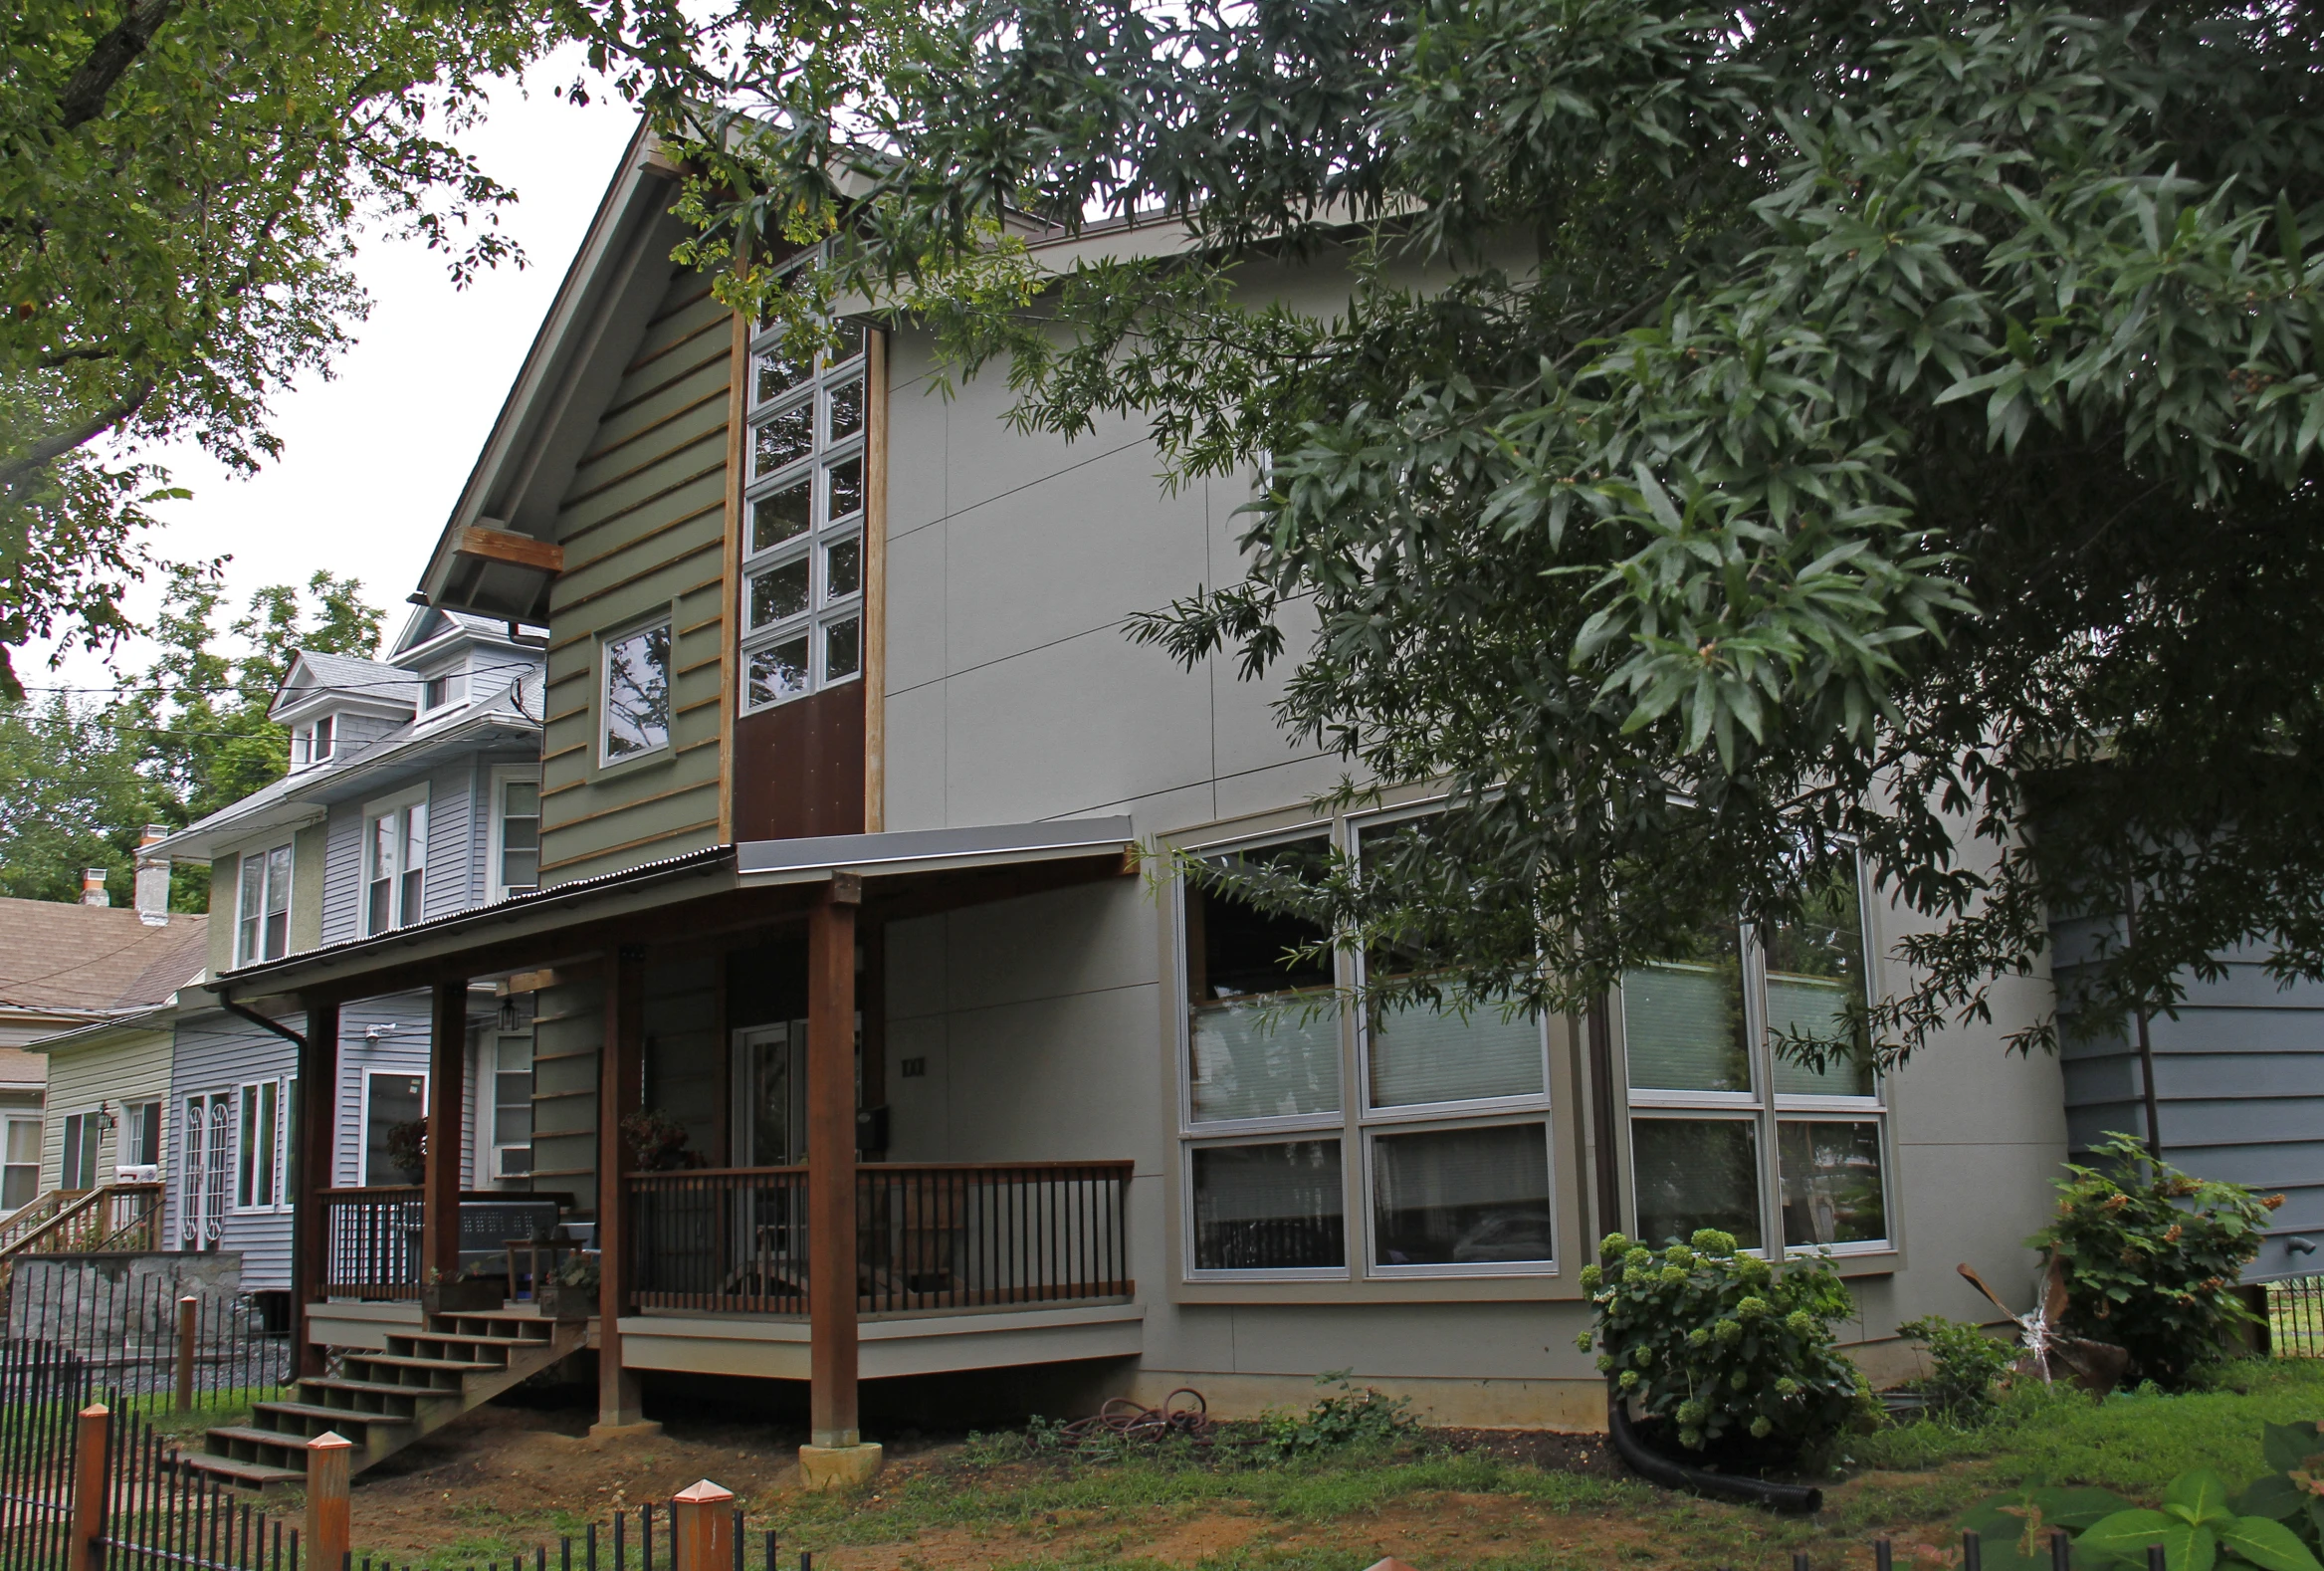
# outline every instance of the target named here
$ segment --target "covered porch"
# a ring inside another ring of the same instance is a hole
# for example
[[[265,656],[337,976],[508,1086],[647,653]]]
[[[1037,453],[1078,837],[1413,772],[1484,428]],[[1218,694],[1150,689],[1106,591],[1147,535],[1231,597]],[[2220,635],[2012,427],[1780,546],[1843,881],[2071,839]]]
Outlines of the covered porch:
[[[670,1371],[806,1381],[813,1448],[859,1447],[858,1380],[1136,1354],[1143,1319],[1129,1262],[1127,1158],[964,1163],[890,1162],[880,1037],[883,937],[888,923],[1126,876],[1133,864],[1125,818],[745,843],[594,879],[221,978],[237,1006],[300,1010],[301,1086],[336,1086],[337,1010],[360,999],[425,986],[436,999],[425,1112],[430,1131],[489,1128],[490,1109],[463,1105],[475,985],[533,998],[532,1191],[569,1197],[557,1220],[574,1248],[598,1267],[586,1343],[598,1351],[598,1434],[642,1426],[640,1373]],[[476,1191],[473,1143],[429,1139],[421,1184],[332,1188],[327,1159],[341,1137],[338,1096],[302,1096],[294,1155],[298,1339],[317,1371],[323,1343],[374,1345],[422,1323],[422,1291],[504,1246],[495,1218],[523,1193]],[[519,1248],[501,1313],[575,1313],[571,1302],[538,1306],[531,1250]]]

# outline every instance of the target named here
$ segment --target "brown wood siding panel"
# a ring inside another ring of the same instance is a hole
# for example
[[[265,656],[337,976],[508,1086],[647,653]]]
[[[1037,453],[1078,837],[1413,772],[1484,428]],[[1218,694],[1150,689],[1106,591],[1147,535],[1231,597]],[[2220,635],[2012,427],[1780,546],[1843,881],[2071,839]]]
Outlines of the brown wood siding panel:
[[[733,834],[738,841],[864,832],[865,776],[864,683],[858,681],[735,720],[734,726]]]

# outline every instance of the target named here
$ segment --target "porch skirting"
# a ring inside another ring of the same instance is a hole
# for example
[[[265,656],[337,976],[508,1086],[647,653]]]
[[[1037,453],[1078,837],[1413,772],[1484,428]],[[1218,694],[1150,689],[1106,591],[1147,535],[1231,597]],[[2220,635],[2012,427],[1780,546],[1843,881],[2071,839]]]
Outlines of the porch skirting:
[[[1111,1357],[1135,1357],[1143,1351],[1143,1305],[1112,1303],[1003,1312],[865,1318],[859,1324],[860,1378],[872,1379]],[[624,1363],[627,1368],[797,1380],[809,1379],[809,1325],[804,1319],[660,1313],[625,1317],[618,1322]]]

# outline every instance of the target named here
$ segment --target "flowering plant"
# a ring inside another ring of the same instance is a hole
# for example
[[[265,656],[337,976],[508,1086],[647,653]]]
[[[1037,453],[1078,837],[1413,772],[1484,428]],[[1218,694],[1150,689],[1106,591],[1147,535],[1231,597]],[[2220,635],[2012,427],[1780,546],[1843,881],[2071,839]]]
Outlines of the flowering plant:
[[[704,1165],[699,1153],[689,1151],[690,1133],[685,1125],[657,1109],[641,1109],[621,1119],[620,1132],[630,1147],[639,1169],[650,1172],[683,1170]]]
[[[2228,1331],[2255,1318],[2233,1291],[2242,1269],[2258,1252],[2268,1213],[2284,1203],[2281,1195],[2262,1197],[2239,1185],[2195,1179],[2148,1154],[2141,1140],[2115,1133],[2095,1149],[2105,1167],[2068,1166],[2054,1222],[2027,1242],[2066,1264],[2067,1304],[2061,1328],[2072,1335],[2125,1348],[2139,1374],[2164,1384],[2183,1385],[2194,1369],[2222,1355]]]
[[[1725,1441],[1758,1443],[1750,1449],[1769,1454],[1796,1453],[1832,1438],[1869,1414],[1873,1401],[1861,1374],[1835,1347],[1830,1325],[1852,1313],[1851,1299],[1827,1259],[1796,1261],[1778,1268],[1759,1255],[1740,1253],[1733,1235],[1707,1228],[1657,1253],[1617,1233],[1600,1242],[1601,1261],[1585,1267],[1581,1279],[1596,1310],[1594,1326],[1578,1340],[1585,1351],[1595,1343],[1618,1400],[1631,1400],[1644,1415],[1674,1424],[1680,1445],[1696,1452]]]

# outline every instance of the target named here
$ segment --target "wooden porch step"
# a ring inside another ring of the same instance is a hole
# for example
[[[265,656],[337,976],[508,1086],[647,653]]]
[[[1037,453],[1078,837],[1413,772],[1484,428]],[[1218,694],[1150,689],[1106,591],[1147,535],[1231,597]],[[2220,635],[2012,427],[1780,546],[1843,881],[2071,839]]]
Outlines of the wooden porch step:
[[[246,1426],[220,1426],[206,1432],[206,1439],[213,1444],[244,1445],[304,1455],[308,1437],[292,1435],[282,1431],[259,1429]]]
[[[253,1405],[253,1416],[279,1416],[299,1422],[317,1422],[335,1426],[348,1425],[364,1428],[414,1425],[417,1421],[415,1416],[297,1402],[261,1402]]]
[[[247,1487],[261,1488],[277,1484],[304,1484],[307,1475],[304,1470],[204,1454],[184,1453],[178,1459],[188,1467],[218,1476]]]
[[[457,1400],[461,1394],[458,1390],[366,1381],[343,1377],[307,1377],[298,1382],[302,1392],[344,1392],[354,1395],[369,1395],[418,1399],[436,1398]]]
[[[344,1361],[347,1366],[362,1365],[456,1374],[489,1373],[504,1370],[507,1366],[503,1364],[452,1360],[364,1351],[348,1354]]]

